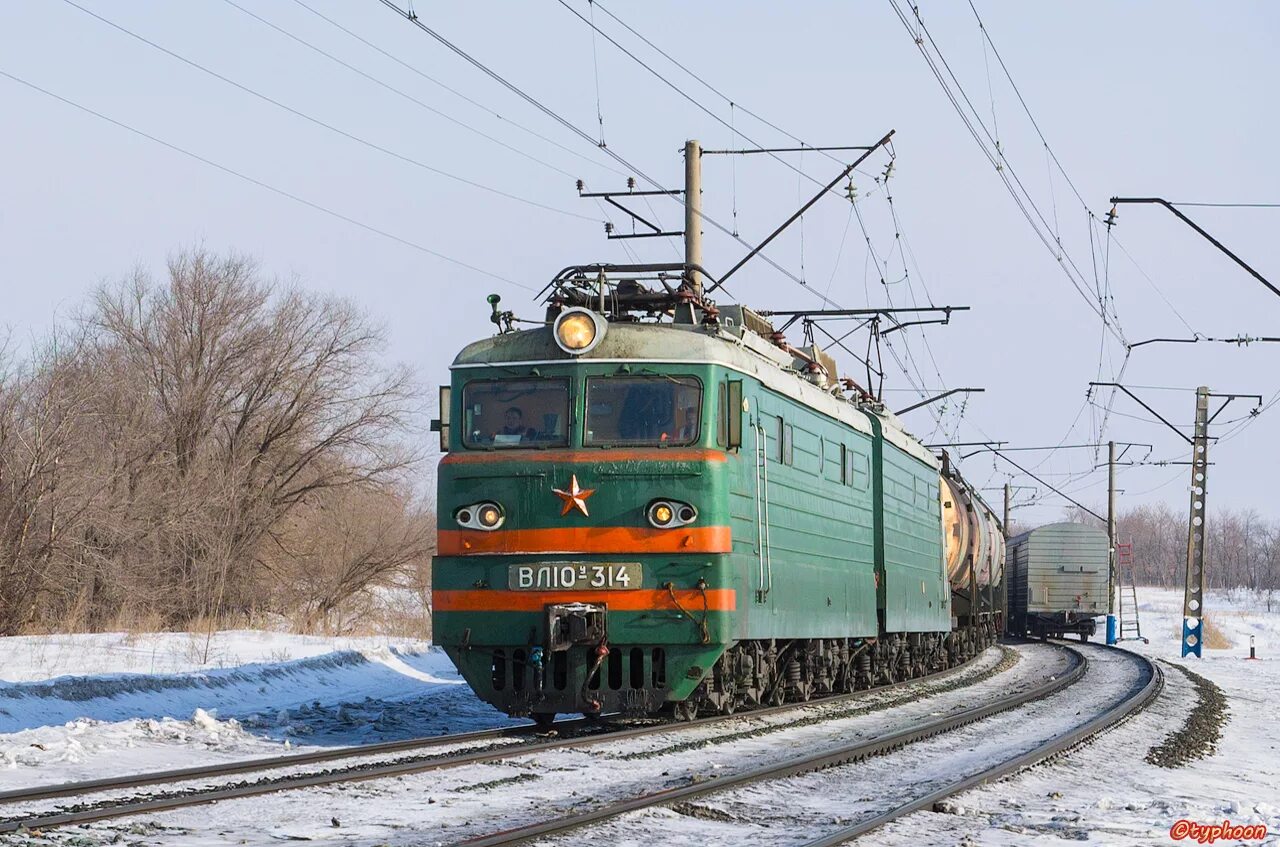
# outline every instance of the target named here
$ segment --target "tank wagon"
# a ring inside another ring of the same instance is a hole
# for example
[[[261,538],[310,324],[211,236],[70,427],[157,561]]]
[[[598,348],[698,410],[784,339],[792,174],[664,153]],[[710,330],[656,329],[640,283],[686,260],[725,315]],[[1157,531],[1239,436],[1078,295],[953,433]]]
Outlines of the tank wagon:
[[[501,710],[547,722],[557,713],[672,713],[682,718],[834,693],[935,672],[965,659],[992,642],[1000,630],[1000,530],[986,505],[880,403],[836,374],[832,358],[815,347],[793,348],[763,317],[739,305],[716,305],[692,292],[687,265],[592,266],[565,269],[550,286],[546,324],[518,332],[491,296],[500,333],[463,348],[441,393],[438,542],[433,575],[433,635],[478,695]]]
[[[1009,574],[1008,596],[1011,632],[1040,637],[1061,637],[1067,634],[1077,634],[1083,642],[1096,633],[1096,617],[1106,614],[1109,568],[1108,538],[1104,531],[1094,527],[1072,523],[1056,523],[1039,527],[1008,540],[1006,568]]]
[[[947,454],[943,453],[940,486],[945,545],[945,562],[951,589],[957,639],[969,638],[975,631],[982,633],[982,640],[989,642],[1004,629],[1006,597],[1004,578],[1006,552],[1004,528],[990,507],[950,464]]]

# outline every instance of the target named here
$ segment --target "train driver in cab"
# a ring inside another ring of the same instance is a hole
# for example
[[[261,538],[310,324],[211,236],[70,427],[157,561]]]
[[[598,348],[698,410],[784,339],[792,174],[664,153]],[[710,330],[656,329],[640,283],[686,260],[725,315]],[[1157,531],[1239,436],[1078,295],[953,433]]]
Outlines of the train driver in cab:
[[[504,425],[494,436],[493,441],[498,444],[509,443],[517,443],[523,441],[532,441],[536,439],[538,433],[531,427],[525,427],[523,420],[523,411],[517,406],[511,406],[504,412]]]
[[[683,410],[682,419],[682,423],[676,435],[678,443],[690,443],[698,436],[698,409],[695,407],[688,407]]]

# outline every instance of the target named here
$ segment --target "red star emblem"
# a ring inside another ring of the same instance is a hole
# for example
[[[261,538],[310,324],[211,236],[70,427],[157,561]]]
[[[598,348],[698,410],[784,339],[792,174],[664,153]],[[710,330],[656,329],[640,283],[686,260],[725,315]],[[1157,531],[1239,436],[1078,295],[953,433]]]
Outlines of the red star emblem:
[[[563,506],[561,516],[566,515],[575,508],[581,511],[584,516],[590,515],[585,501],[595,493],[595,489],[585,489],[581,488],[575,474],[571,476],[571,483],[568,490],[552,489],[554,493],[563,500]]]

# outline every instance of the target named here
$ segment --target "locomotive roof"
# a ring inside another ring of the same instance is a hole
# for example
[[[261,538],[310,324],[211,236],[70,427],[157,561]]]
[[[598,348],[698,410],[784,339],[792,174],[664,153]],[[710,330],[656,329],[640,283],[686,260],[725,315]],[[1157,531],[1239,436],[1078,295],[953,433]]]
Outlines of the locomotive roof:
[[[697,324],[637,324],[611,323],[604,338],[591,352],[573,357],[555,343],[551,326],[500,334],[471,343],[457,355],[451,369],[485,368],[498,363],[511,366],[566,364],[576,361],[600,363],[679,363],[718,364],[753,376],[771,389],[867,434],[872,432],[868,417],[874,413],[881,421],[885,439],[925,464],[937,467],[937,458],[903,428],[896,416],[887,411],[874,412],[821,389],[795,372],[793,356],[752,332],[737,333],[723,329],[709,329]]]

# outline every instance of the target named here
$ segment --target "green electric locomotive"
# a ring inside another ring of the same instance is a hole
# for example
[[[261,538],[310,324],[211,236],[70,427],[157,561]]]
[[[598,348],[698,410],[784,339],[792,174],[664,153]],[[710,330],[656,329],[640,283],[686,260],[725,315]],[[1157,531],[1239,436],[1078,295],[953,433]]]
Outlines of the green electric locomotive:
[[[959,510],[991,527],[989,510],[873,397],[837,379],[833,360],[816,347],[792,348],[761,315],[737,305],[714,305],[688,282],[696,269],[682,265],[569,267],[550,286],[546,324],[519,332],[491,298],[500,333],[467,346],[453,362],[451,384],[441,390],[438,540],[432,595],[434,637],[480,697],[505,712],[549,722],[556,713],[729,713],[741,707],[804,699],[927,674],[960,662],[995,639],[1000,622],[994,572],[977,561],[996,557],[991,531],[961,539],[943,517]]]

